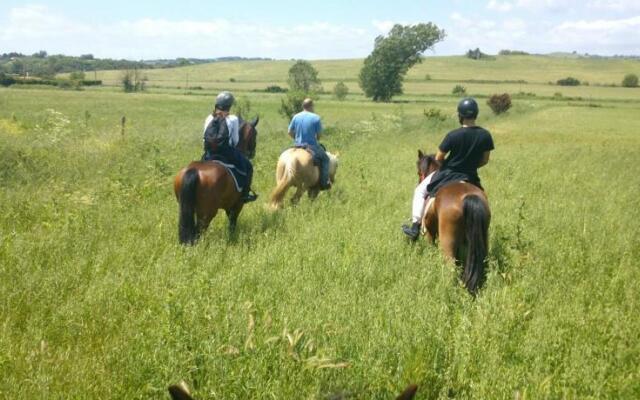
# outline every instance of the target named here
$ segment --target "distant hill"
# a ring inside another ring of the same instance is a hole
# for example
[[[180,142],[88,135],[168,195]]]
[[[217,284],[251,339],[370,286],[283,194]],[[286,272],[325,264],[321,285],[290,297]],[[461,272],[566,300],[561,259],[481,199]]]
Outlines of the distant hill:
[[[271,60],[266,58],[247,58],[234,56],[214,58],[188,58],[166,59],[133,61],[121,59],[120,60],[95,58],[92,54],[78,56],[54,55],[48,55],[46,51],[41,51],[30,55],[15,52],[0,54],[0,72],[21,75],[30,75],[49,78],[62,73],[68,73],[76,71],[119,70],[130,69],[144,69],[169,68],[218,62]]]

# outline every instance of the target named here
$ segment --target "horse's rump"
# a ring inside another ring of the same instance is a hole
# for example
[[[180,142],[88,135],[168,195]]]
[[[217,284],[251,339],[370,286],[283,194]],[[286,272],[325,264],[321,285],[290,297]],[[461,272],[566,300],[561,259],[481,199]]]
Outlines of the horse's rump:
[[[192,169],[197,170],[199,178],[196,192],[197,200],[197,209],[198,213],[205,212],[212,207],[226,209],[233,207],[240,197],[236,184],[229,170],[219,163],[204,161],[196,161],[191,163],[179,173],[176,179],[176,187],[182,179],[185,172]],[[179,197],[178,191],[176,194]]]

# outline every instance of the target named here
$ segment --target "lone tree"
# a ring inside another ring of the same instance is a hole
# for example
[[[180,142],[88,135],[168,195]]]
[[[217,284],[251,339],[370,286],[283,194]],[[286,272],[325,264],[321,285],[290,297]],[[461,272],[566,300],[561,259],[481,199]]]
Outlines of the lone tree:
[[[389,101],[395,95],[402,94],[402,83],[405,75],[412,66],[422,61],[421,54],[425,51],[444,39],[446,33],[431,22],[405,26],[397,24],[393,27],[387,36],[378,36],[375,40],[374,50],[365,60],[359,75],[360,85],[366,96],[371,98],[375,101]]]
[[[141,91],[145,90],[148,79],[147,77],[142,75],[137,69],[128,69],[123,71],[120,77],[120,80],[123,90],[128,93]]]
[[[341,101],[345,99],[349,92],[349,90],[347,86],[343,81],[338,81],[334,87],[333,92],[335,98]]]
[[[281,101],[281,106],[279,111],[282,116],[290,119],[297,113],[302,111],[302,102],[307,97],[314,97],[322,89],[317,70],[307,61],[299,60],[289,69],[288,78],[288,83],[290,88],[285,97]]]
[[[637,75],[635,74],[627,74],[624,78],[622,82],[622,86],[625,87],[629,88],[638,87],[639,80]]]
[[[292,91],[300,91],[305,93],[309,93],[313,91],[319,91],[321,88],[317,70],[307,61],[303,60],[299,60],[289,69],[288,76],[288,83]]]

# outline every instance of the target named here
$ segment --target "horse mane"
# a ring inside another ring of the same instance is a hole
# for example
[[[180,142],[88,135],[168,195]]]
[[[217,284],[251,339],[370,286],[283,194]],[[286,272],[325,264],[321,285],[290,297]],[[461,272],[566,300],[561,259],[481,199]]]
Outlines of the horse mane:
[[[432,153],[428,154],[424,154],[423,158],[425,159],[430,163],[434,162],[439,164],[439,162],[440,161],[436,160],[436,155],[435,153]]]
[[[436,155],[433,153],[428,154],[424,154],[420,152],[419,158],[417,162],[419,170],[420,168],[421,163],[426,162],[426,164],[425,169],[428,170],[431,165],[434,164],[438,167],[438,170],[441,166],[441,162],[436,159]]]

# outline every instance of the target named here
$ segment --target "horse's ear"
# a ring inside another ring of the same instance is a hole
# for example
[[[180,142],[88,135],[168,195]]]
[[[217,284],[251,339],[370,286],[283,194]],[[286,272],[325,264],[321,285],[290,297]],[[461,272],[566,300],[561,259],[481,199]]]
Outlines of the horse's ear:
[[[422,150],[418,150],[418,158],[421,159],[424,157],[424,152],[423,154]]]
[[[255,128],[258,124],[259,122],[259,114],[250,124]]]

